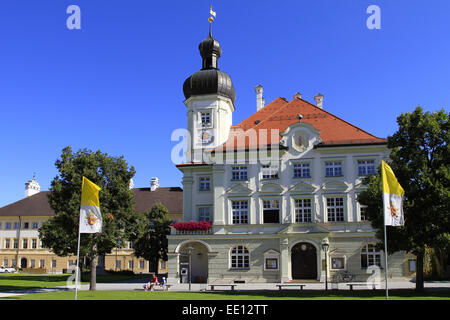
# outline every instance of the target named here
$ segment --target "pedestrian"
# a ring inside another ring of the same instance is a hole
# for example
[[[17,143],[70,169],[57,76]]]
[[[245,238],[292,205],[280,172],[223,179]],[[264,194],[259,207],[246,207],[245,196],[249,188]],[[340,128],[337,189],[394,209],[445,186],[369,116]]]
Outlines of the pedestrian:
[[[155,285],[159,285],[158,279],[155,274],[153,274],[150,286],[150,291],[154,291],[154,287]]]
[[[166,283],[167,285],[166,278],[164,277],[162,277],[162,283],[161,285],[163,289],[163,291],[166,291],[167,290]]]
[[[147,291],[150,289],[151,285],[151,281],[149,281],[149,282],[143,285],[144,290]]]

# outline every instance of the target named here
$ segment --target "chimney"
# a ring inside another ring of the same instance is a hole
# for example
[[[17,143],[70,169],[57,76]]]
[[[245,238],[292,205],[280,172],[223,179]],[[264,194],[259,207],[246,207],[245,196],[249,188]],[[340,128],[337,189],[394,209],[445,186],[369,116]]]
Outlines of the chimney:
[[[294,95],[294,98],[302,99],[302,94],[298,92],[297,91]]]
[[[40,192],[40,186],[36,180],[35,177],[35,175],[33,175],[33,178],[29,181],[25,183],[25,197],[27,197],[31,196]]]
[[[320,93],[315,96],[316,106],[319,108],[323,109],[323,100],[324,96]]]
[[[265,101],[265,100],[262,95],[263,95],[263,87],[261,85],[257,85],[255,88],[255,91],[257,95],[256,104],[257,102],[257,111],[258,111],[264,107]]]
[[[134,187],[134,182],[132,178],[131,178],[129,182],[129,190],[132,190]]]
[[[156,177],[152,177],[150,180],[150,190],[153,191],[157,191],[155,190],[159,188],[159,179]]]

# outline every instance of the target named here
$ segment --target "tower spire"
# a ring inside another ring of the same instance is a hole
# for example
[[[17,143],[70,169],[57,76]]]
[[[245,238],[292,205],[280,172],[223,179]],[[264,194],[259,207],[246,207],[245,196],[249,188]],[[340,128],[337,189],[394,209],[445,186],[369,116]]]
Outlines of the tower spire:
[[[214,20],[216,16],[216,12],[212,10],[212,3],[210,6],[210,17],[208,19],[209,23],[210,21],[209,33],[209,37],[212,37],[212,23]]]

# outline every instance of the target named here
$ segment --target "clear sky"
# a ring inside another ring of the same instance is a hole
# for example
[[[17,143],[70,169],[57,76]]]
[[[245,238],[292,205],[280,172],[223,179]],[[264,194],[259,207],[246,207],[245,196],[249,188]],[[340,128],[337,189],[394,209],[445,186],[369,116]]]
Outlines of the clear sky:
[[[290,100],[297,91],[303,94],[304,99],[313,102],[315,94],[322,93],[326,110],[379,137],[391,136],[397,128],[396,117],[420,105],[427,110],[448,109],[450,98],[450,1],[446,0],[301,0],[171,0],[57,0],[2,0],[0,6],[0,207],[24,198],[24,184],[35,172],[42,190],[48,190],[51,181],[57,174],[54,164],[64,147],[98,149],[111,155],[123,156],[137,171],[134,181],[136,187],[147,187],[152,176],[159,177],[161,187],[181,186],[181,174],[171,159],[171,150],[177,144],[170,139],[173,130],[186,127],[186,110],[182,88],[184,80],[202,67],[197,45],[208,35],[210,2],[218,15],[213,25],[213,36],[220,41],[223,52],[218,67],[231,75],[236,91],[236,109],[233,115],[233,124],[238,123],[256,111],[256,98],[254,87],[258,84],[264,85],[264,96],[267,103],[280,96]],[[81,30],[69,30],[66,25],[67,7],[73,4],[81,8]],[[370,5],[378,5],[381,10],[381,30],[368,30],[366,22],[370,15],[366,11]]]

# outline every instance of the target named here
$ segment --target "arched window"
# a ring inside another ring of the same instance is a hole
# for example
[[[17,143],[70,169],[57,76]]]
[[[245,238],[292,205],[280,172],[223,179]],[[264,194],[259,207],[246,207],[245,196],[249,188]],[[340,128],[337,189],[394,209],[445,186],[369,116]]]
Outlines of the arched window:
[[[243,246],[237,246],[232,249],[230,259],[231,257],[231,268],[234,269],[248,269],[249,267],[249,252],[247,248]]]
[[[381,269],[381,254],[379,250],[377,249],[375,244],[365,244],[361,251],[361,268],[367,268],[374,265],[380,267]]]

